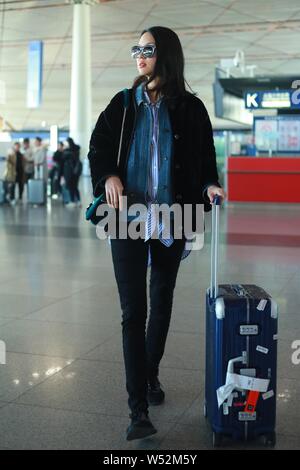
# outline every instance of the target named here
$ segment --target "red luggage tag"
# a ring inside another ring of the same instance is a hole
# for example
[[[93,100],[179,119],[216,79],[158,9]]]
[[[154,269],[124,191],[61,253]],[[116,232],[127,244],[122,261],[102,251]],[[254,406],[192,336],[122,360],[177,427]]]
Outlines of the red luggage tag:
[[[244,411],[250,413],[254,413],[256,409],[256,407],[260,392],[250,390],[252,391],[249,391],[247,399],[246,404]]]

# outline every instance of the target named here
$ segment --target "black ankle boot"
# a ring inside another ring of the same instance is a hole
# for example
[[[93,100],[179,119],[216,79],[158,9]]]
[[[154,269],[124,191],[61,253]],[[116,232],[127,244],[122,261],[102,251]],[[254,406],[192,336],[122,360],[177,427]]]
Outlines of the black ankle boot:
[[[148,381],[148,385],[147,400],[149,405],[155,406],[159,405],[163,403],[165,398],[165,394],[159,381],[157,377],[153,378],[155,379],[151,379]]]
[[[148,412],[138,412],[130,414],[131,423],[127,429],[127,440],[129,441],[137,439],[141,439],[152,435],[158,432],[157,431],[152,424],[148,416]]]

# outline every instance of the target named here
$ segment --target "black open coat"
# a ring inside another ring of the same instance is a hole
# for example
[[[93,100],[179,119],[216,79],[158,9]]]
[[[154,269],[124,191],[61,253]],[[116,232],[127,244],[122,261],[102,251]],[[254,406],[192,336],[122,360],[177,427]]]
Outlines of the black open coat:
[[[212,126],[206,109],[202,101],[191,93],[187,92],[185,97],[176,99],[168,103],[168,107],[174,142],[174,151],[172,163],[172,180],[173,200],[181,205],[186,204],[205,204],[205,211],[209,211],[211,207],[204,189],[209,183],[219,186],[215,150],[213,140]],[[104,191],[105,181],[109,175],[119,175],[126,192],[126,166],[132,137],[134,132],[137,107],[135,100],[133,89],[129,89],[129,105],[126,115],[119,166],[117,168],[117,159],[124,105],[123,95],[122,91],[116,94],[104,111],[100,114],[91,137],[88,157],[90,162],[91,174],[94,195],[98,196]]]

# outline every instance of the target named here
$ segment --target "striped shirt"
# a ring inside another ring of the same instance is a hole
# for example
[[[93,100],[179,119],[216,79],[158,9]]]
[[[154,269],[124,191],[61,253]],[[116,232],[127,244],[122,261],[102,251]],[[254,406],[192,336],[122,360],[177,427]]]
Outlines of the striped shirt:
[[[164,226],[162,221],[158,222],[153,205],[153,203],[157,203],[156,199],[159,177],[160,158],[159,151],[159,109],[162,99],[161,97],[156,103],[152,103],[146,90],[144,88],[144,96],[152,114],[153,130],[151,142],[150,160],[149,171],[147,182],[147,213],[145,227],[145,242],[150,238],[157,226],[159,240],[167,247],[171,246],[173,244],[174,240],[171,234],[169,238],[163,238],[162,234]],[[183,251],[181,259],[187,258],[191,250],[186,247],[188,240]],[[151,266],[151,259],[150,248],[149,246],[148,259],[148,266]]]

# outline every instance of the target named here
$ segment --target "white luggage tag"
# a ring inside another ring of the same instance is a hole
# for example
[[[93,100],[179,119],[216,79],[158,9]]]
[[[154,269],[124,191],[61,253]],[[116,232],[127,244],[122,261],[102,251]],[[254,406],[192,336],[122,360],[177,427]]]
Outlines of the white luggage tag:
[[[251,390],[260,392],[264,393],[267,392],[270,380],[266,379],[261,379],[253,377],[238,374],[234,373],[234,363],[239,362],[243,362],[243,357],[236,357],[238,358],[231,359],[228,363],[226,379],[225,385],[217,389],[217,393],[218,407],[220,407],[224,402],[232,393],[234,389],[241,390]]]

